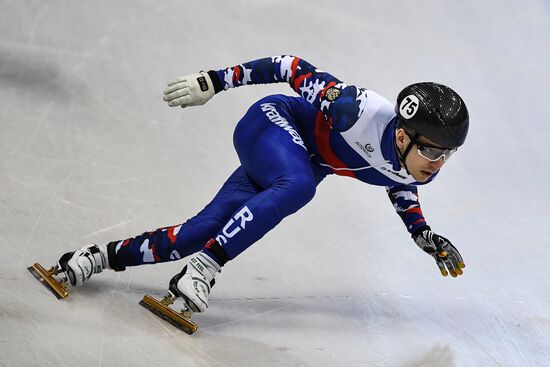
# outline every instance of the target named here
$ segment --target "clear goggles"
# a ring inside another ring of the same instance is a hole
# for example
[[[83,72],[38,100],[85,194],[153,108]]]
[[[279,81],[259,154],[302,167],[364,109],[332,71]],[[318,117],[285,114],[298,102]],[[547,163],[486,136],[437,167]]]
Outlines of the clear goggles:
[[[417,147],[417,151],[419,155],[428,160],[434,162],[438,162],[442,157],[444,162],[448,160],[457,150],[457,148],[441,148],[427,145],[416,142],[414,143]]]
[[[424,158],[432,162],[438,162],[441,158],[445,162],[456,152],[458,148],[446,148],[438,147],[423,143],[419,143],[417,140],[420,135],[416,134],[414,136],[410,135],[405,129],[405,133],[410,137],[412,143],[416,145],[418,154]]]

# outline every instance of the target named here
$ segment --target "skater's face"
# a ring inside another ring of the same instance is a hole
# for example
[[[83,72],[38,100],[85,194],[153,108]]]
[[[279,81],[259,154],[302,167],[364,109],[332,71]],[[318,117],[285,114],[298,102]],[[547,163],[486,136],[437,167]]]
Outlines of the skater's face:
[[[425,182],[443,166],[445,162],[443,157],[434,161],[428,159],[420,154],[417,148],[417,144],[414,144],[405,158],[405,162],[410,174],[411,174],[416,181],[421,182]],[[411,141],[410,135],[402,128],[398,128],[396,131],[396,140],[397,150],[398,148],[402,155]],[[439,145],[420,135],[417,139],[418,145],[425,144],[429,146],[444,148]]]

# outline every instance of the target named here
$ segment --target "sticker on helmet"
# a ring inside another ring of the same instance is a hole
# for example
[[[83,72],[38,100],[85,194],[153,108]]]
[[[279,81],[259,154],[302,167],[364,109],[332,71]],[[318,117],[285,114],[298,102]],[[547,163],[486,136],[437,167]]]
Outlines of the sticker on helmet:
[[[418,110],[419,106],[419,102],[418,98],[414,95],[409,95],[403,99],[401,103],[399,108],[400,114],[403,118],[408,119],[412,118],[416,113]]]

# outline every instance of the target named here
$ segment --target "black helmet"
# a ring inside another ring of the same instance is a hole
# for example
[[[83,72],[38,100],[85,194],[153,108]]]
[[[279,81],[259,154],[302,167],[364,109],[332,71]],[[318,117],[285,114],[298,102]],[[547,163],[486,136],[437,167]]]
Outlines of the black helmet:
[[[466,139],[469,123],[469,115],[465,104],[461,97],[452,89],[443,85],[431,82],[414,83],[406,87],[400,92],[397,98],[396,110],[399,126],[425,137],[442,146],[452,148],[461,146]]]

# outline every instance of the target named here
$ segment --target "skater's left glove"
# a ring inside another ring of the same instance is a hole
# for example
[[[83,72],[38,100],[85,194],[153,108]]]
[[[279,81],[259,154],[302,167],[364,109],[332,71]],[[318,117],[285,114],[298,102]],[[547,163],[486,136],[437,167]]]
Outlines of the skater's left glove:
[[[447,276],[449,272],[453,278],[463,274],[462,270],[465,266],[463,259],[459,252],[448,239],[433,232],[429,226],[425,226],[416,231],[412,236],[416,244],[425,252],[433,257],[443,276]]]
[[[196,106],[204,104],[215,95],[214,81],[213,81],[208,72],[201,71],[201,72],[176,78],[174,81],[170,82],[164,92],[164,100],[171,107],[181,106],[182,108],[190,106]]]

